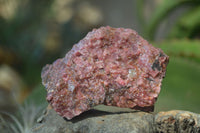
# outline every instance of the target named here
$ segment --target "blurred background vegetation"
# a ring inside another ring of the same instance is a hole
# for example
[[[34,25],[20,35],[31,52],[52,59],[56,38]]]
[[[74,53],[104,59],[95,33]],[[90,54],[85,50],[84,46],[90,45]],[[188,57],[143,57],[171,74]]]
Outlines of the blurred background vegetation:
[[[120,27],[131,28],[135,30],[146,39],[154,45],[163,49],[170,57],[170,62],[168,66],[166,77],[164,80],[161,93],[156,104],[156,112],[174,109],[179,109],[192,111],[200,113],[200,100],[199,96],[200,92],[200,0],[194,0],[128,0],[124,1],[118,0],[84,0],[86,1],[78,0],[0,0],[0,110],[12,113],[14,108],[21,104],[29,102],[34,102],[37,106],[47,104],[45,98],[46,93],[44,88],[41,84],[41,80],[40,75],[42,67],[46,64],[51,63],[56,59],[64,56],[67,51],[76,43],[87,34],[87,32],[95,28],[106,25],[114,27]]]

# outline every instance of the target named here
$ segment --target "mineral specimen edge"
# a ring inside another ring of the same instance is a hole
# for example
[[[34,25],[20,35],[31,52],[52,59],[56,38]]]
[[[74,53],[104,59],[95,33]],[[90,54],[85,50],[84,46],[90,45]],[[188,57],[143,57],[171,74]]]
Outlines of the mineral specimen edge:
[[[161,49],[154,47],[140,36],[134,30],[121,28],[112,28],[108,26],[106,27],[101,27],[98,29],[94,29],[90,32],[69,51],[64,58],[56,60],[53,64],[45,66],[42,71],[42,82],[47,91],[47,100],[55,111],[60,115],[70,120],[74,117],[77,116],[83,112],[88,110],[97,105],[102,104],[110,106],[139,109],[145,111],[152,111],[155,102],[160,92],[162,79],[164,78],[169,58]]]

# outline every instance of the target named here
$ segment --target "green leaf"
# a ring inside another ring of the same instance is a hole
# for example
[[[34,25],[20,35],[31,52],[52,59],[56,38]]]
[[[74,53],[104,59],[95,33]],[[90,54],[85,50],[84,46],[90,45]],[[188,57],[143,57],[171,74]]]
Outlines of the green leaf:
[[[43,85],[42,84],[38,84],[40,85],[36,86],[30,94],[25,101],[26,104],[26,102],[29,103],[34,103],[36,105],[47,105],[48,104],[46,100],[46,91]]]
[[[172,109],[181,110],[186,110],[198,113],[200,113],[200,102],[199,98],[200,90],[200,85],[199,81],[200,77],[200,65],[189,60],[184,58],[178,57],[170,56],[170,60],[167,69],[166,76],[163,82],[162,89],[155,107],[156,107],[156,112],[163,111],[174,110]]]
[[[169,14],[175,9],[181,5],[186,4],[192,4],[196,6],[197,5],[199,5],[200,1],[194,0],[162,0],[164,1],[160,4],[162,5],[157,6],[155,12],[153,13],[148,25],[147,24],[146,31],[147,29],[146,33],[146,37],[150,39],[151,40],[155,39],[154,38],[155,33],[158,26],[162,21],[163,19],[167,17],[168,13]]]
[[[189,37],[193,37],[197,34],[200,33],[200,31],[199,33],[200,28],[198,28],[200,24],[200,6],[199,6],[195,8],[191,10],[190,10],[180,18],[180,19],[176,24],[169,35],[170,38],[174,38],[174,37],[178,38]]]
[[[159,45],[156,46],[159,47],[166,53],[171,56],[171,55],[177,57],[182,57],[198,62],[196,63],[200,63],[200,40],[193,40],[184,39],[180,40],[175,40],[165,41],[163,42]]]

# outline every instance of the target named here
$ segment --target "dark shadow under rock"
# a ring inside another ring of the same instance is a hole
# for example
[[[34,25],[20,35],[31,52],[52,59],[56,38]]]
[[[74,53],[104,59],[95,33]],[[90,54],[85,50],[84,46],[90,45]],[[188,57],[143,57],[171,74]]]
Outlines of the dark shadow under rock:
[[[75,123],[83,120],[89,118],[101,116],[108,115],[120,114],[127,113],[131,113],[142,112],[134,109],[125,108],[121,108],[113,106],[109,106],[101,105],[98,106],[97,106],[93,109],[86,111],[82,113],[78,116],[75,117],[70,120],[69,120],[66,118],[63,119],[67,121],[72,121],[70,122]]]

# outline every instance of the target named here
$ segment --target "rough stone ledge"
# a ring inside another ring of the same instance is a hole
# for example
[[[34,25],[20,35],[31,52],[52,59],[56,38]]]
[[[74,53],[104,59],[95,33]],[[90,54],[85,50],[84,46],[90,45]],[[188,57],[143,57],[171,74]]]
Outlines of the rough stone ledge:
[[[85,112],[79,116],[76,117],[71,120],[67,120],[61,117],[52,109],[47,108],[44,114],[37,120],[37,124],[32,128],[32,133],[90,133],[153,133],[177,133],[175,132],[182,133],[200,133],[200,115],[191,112],[178,110],[174,110],[166,112],[160,112],[156,114],[149,113],[138,111],[133,111],[109,112],[97,110],[94,109],[89,111]]]

